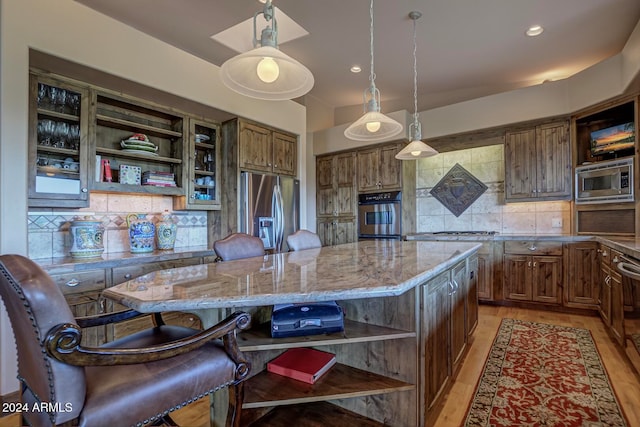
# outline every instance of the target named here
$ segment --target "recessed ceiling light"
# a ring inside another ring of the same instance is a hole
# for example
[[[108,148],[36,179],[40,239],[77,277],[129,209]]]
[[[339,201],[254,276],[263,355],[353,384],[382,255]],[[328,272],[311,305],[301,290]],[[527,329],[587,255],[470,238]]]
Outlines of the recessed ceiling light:
[[[357,65],[355,65],[351,67],[350,70],[352,73],[358,73],[362,71],[361,67]]]
[[[538,25],[534,25],[530,27],[529,27],[526,32],[526,35],[532,37],[540,35],[544,30],[542,26]]]

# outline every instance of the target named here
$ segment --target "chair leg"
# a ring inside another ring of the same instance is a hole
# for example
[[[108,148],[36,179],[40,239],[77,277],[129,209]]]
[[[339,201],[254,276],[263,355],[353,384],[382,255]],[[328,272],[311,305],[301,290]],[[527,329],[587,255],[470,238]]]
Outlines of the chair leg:
[[[229,398],[228,396],[229,404],[226,422],[226,427],[240,427],[243,400],[244,396],[244,381],[234,385],[229,386],[228,390]]]

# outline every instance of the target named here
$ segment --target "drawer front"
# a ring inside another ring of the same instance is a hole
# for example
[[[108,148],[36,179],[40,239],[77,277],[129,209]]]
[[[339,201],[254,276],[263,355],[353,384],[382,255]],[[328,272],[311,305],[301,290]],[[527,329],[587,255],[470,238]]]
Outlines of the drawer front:
[[[113,284],[116,285],[140,276],[151,272],[161,270],[187,266],[196,265],[201,263],[201,258],[196,257],[194,258],[186,258],[178,260],[142,264],[133,266],[117,267],[112,269],[112,276]]]
[[[55,283],[57,284],[64,294],[72,294],[105,289],[106,283],[106,276],[104,270],[90,270],[88,271],[81,271],[69,273],[56,274],[51,276]]]
[[[516,241],[505,241],[504,252],[509,254],[530,255],[563,255],[562,242],[546,241],[524,240],[518,240]]]

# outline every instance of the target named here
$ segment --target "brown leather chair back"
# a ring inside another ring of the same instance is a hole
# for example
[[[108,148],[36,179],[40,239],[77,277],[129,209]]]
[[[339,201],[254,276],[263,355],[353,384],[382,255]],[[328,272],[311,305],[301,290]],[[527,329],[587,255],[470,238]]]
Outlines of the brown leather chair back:
[[[68,404],[65,408],[71,410],[49,413],[22,414],[34,425],[42,425],[48,417],[48,424],[58,424],[77,418],[83,407],[86,393],[85,368],[62,363],[48,356],[43,343],[44,338],[52,327],[64,323],[75,323],[75,319],[60,289],[44,271],[28,259],[18,255],[1,255],[0,260],[0,294],[8,313],[17,346],[18,358],[18,373],[22,386],[22,402],[28,403],[30,408],[37,402]]]
[[[222,239],[214,242],[214,250],[218,257],[223,261],[227,261],[252,257],[263,256],[265,253],[264,245],[261,239],[244,233],[234,233]]]
[[[322,246],[319,236],[316,234],[307,230],[301,229],[287,237],[287,243],[291,251],[297,251],[306,249],[319,248]]]

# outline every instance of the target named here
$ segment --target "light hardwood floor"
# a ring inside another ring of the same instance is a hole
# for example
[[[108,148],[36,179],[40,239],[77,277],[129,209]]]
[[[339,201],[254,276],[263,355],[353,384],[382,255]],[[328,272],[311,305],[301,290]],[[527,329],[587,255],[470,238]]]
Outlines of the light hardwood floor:
[[[479,313],[479,323],[460,371],[453,386],[445,398],[441,407],[439,416],[434,427],[442,427],[459,426],[462,422],[490,348],[502,318],[510,318],[584,328],[591,331],[616,394],[629,422],[629,427],[640,426],[640,377],[633,369],[609,337],[599,317],[578,315],[505,307],[497,307],[481,305]],[[179,425],[193,427],[208,427],[208,398],[204,398],[187,407],[175,412],[172,416]],[[19,427],[19,419],[16,415],[0,418],[0,427]]]

